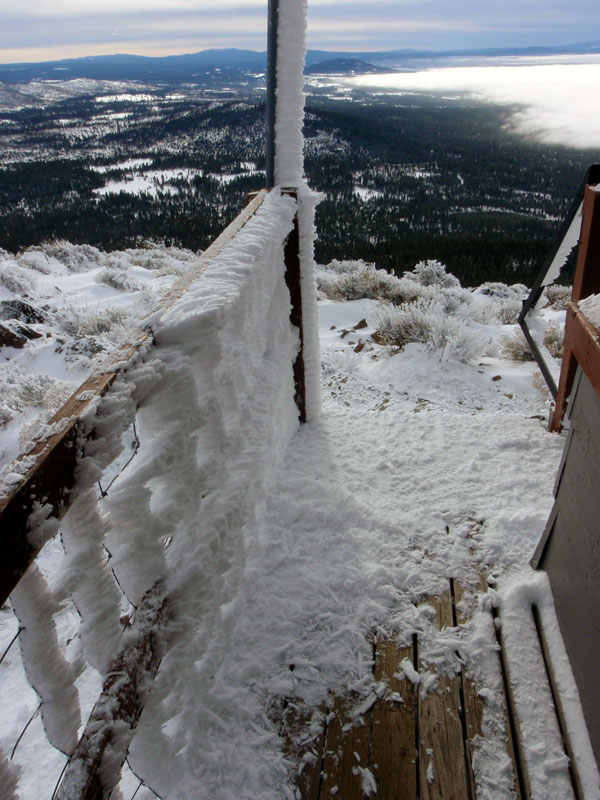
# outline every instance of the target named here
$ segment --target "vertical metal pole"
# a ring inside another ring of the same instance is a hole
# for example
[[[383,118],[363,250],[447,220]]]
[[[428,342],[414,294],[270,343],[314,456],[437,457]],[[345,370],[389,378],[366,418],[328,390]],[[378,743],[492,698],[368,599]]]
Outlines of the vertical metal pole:
[[[279,0],[269,0],[268,6],[267,55],[267,69],[266,76],[267,82],[266,105],[266,188],[270,189],[274,186],[275,178],[275,130],[276,108],[277,76],[277,42],[279,7]]]

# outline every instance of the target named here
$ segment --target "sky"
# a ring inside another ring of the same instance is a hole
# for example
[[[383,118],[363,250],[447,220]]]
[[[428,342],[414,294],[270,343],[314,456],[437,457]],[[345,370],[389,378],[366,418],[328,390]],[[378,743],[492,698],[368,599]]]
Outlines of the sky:
[[[194,52],[208,48],[233,47],[262,50],[266,48],[266,0],[52,0],[0,0],[0,63],[50,60],[91,55],[126,53],[153,56]],[[480,0],[364,0],[309,0],[308,48],[357,51],[408,48],[441,50],[459,48],[476,48],[566,44],[600,39],[600,6],[596,0]]]

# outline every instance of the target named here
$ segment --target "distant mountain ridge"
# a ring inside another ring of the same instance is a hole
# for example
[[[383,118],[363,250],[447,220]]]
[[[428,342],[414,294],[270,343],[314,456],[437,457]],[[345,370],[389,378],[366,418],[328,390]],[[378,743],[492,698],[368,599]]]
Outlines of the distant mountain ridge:
[[[0,64],[0,81],[11,83],[26,83],[33,80],[68,80],[76,78],[99,80],[127,80],[160,83],[179,83],[191,81],[202,75],[223,72],[230,75],[265,72],[267,53],[233,48],[223,49],[209,49],[195,53],[160,57],[151,57],[123,54],[103,56],[93,56],[55,61]],[[306,56],[306,66],[308,70],[320,62],[333,61],[349,62],[360,61],[376,67],[383,67],[387,61],[430,59],[442,59],[450,57],[473,56],[477,57],[567,55],[600,53],[600,40],[560,46],[541,47],[497,48],[440,51],[403,49],[385,51],[355,52],[308,50]]]

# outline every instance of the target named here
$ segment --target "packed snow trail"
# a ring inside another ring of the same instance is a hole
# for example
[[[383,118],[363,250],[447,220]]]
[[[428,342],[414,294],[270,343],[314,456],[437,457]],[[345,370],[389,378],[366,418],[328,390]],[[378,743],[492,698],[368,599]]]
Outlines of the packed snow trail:
[[[480,569],[498,579],[525,565],[536,544],[551,504],[553,479],[563,440],[548,433],[537,413],[545,402],[532,386],[523,392],[524,376],[504,373],[502,390],[494,379],[499,364],[471,365],[446,363],[417,345],[391,358],[374,358],[372,349],[355,354],[348,340],[369,339],[370,326],[342,339],[339,331],[351,328],[376,305],[371,302],[321,303],[324,392],[322,420],[296,432],[274,483],[255,496],[255,513],[241,520],[241,540],[219,554],[218,583],[198,581],[197,618],[183,622],[192,640],[177,641],[163,663],[132,748],[131,765],[161,796],[172,798],[272,798],[288,791],[293,775],[274,721],[283,698],[293,697],[314,711],[315,730],[322,721],[320,708],[330,693],[344,693],[351,688],[367,698],[373,687],[369,632],[380,627],[405,639],[428,626],[427,615],[415,601],[437,593],[448,574],[473,587]],[[459,644],[487,675],[494,642],[483,640],[475,624]],[[453,664],[459,634],[445,642],[431,638],[429,657],[433,664]],[[482,749],[480,769],[496,787],[495,798],[510,797],[493,773],[495,753]],[[547,760],[556,756],[551,742]],[[499,686],[488,688],[491,698]]]

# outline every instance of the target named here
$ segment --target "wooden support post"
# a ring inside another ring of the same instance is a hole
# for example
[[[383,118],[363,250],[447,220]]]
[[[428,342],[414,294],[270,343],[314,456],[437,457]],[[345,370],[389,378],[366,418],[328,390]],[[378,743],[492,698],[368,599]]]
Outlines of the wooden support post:
[[[600,193],[591,187],[586,185],[583,203],[581,235],[576,269],[573,286],[572,301],[576,302],[593,294],[600,293]]]
[[[575,303],[570,303],[568,307],[565,328],[565,341],[561,373],[555,410],[551,424],[551,430],[556,432],[560,431],[568,399],[571,393],[577,368],[579,364],[595,387],[600,386],[600,343],[597,329],[588,321]]]
[[[102,693],[91,713],[83,733],[72,756],[56,793],[56,800],[105,800],[119,780],[121,769],[144,706],[146,694],[160,664],[164,650],[163,639],[167,603],[163,581],[158,581],[144,596],[137,610],[129,643],[113,662],[104,682]],[[105,753],[110,762],[103,770]]]
[[[578,256],[572,295],[572,304],[593,294],[600,293],[600,192],[594,190],[589,185],[585,187],[583,206],[583,216]],[[565,344],[555,410],[549,427],[556,432],[560,431],[568,398],[571,392],[578,362],[581,363],[577,352],[588,352],[591,344],[583,340],[589,339],[589,331],[582,330],[576,318],[581,312],[574,306],[570,306],[567,313],[567,320],[565,328]]]
[[[294,228],[290,233],[286,242],[284,254],[285,268],[285,278],[290,294],[291,307],[290,316],[291,323],[298,328],[300,344],[293,368],[296,404],[298,408],[298,415],[301,422],[306,422],[306,388],[304,354],[304,337],[302,307],[302,299],[300,253],[300,240],[298,214],[296,214],[294,221]],[[295,189],[282,189],[283,193],[297,199],[297,193]]]

